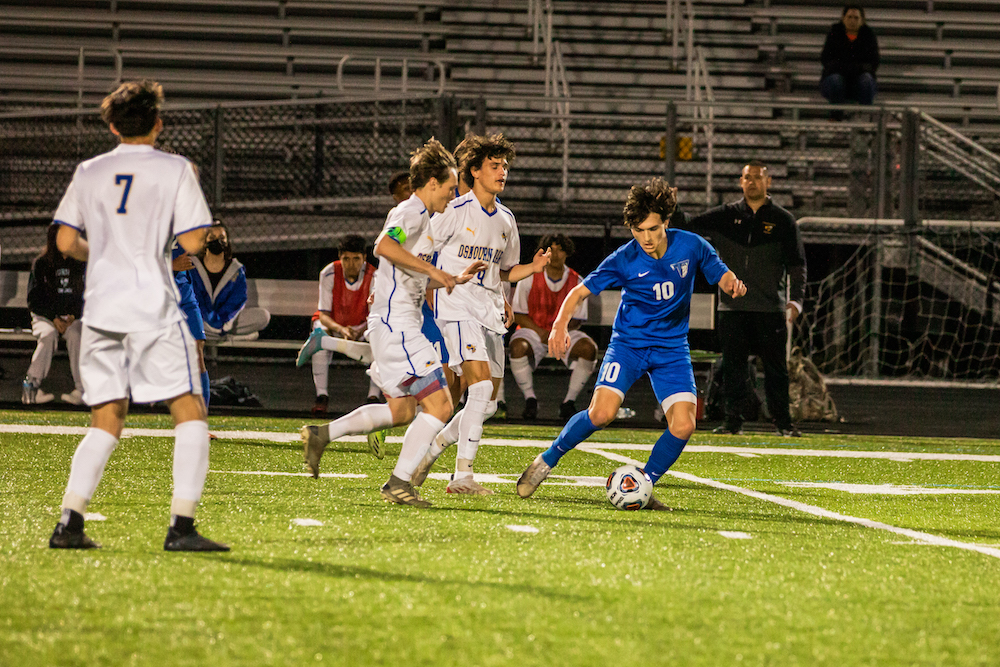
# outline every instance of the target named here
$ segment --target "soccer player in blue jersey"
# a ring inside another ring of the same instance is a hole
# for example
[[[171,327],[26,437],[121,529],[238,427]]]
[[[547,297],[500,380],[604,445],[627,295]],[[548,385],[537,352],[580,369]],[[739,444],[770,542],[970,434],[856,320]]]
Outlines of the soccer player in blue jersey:
[[[632,186],[624,206],[624,221],[635,239],[619,248],[570,292],[561,307],[548,339],[550,355],[561,359],[569,345],[568,324],[581,301],[608,288],[622,288],[621,303],[614,322],[612,338],[604,358],[590,407],[572,417],[548,450],[537,456],[517,481],[518,496],[529,497],[568,451],[613,421],[628,389],[644,374],[648,374],[656,397],[666,416],[668,428],[656,443],[645,467],[654,484],[675,462],[695,429],[696,389],[687,338],[691,300],[696,272],[700,270],[710,282],[734,298],[745,295],[746,285],[720,260],[712,246],[697,234],[668,228],[669,219],[676,205],[676,190],[657,177],[642,185]],[[667,507],[653,497],[646,508],[663,510]]]

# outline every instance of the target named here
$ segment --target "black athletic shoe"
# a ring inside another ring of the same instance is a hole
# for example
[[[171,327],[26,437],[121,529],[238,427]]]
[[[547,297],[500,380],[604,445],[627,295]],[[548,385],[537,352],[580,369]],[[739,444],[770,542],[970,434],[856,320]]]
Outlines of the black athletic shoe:
[[[728,424],[724,424],[715,428],[713,431],[714,434],[727,435],[743,435],[742,426],[735,426]]]
[[[316,398],[315,403],[311,410],[311,415],[325,415],[328,409],[329,399],[327,395],[321,395]]]
[[[533,420],[537,418],[538,412],[538,403],[536,397],[527,398],[525,402],[525,407],[522,413],[522,418],[526,420]]]
[[[559,415],[562,422],[566,422],[577,413],[577,410],[574,401],[566,401],[561,404]]]
[[[164,545],[165,551],[185,551],[194,552],[217,551],[230,551],[230,547],[226,545],[212,541],[202,536],[194,529],[188,534],[181,534],[172,527],[168,529]]]
[[[78,531],[70,531],[64,524],[58,523],[49,541],[49,547],[55,549],[91,549],[100,548],[100,545],[89,538],[82,530]]]

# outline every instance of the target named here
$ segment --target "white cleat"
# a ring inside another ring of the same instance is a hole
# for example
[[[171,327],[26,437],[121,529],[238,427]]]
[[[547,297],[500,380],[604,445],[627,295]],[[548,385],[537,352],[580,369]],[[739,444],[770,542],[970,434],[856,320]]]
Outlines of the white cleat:
[[[446,493],[453,494],[478,495],[493,495],[493,491],[482,486],[470,476],[461,478],[457,480],[453,479],[446,488]]]
[[[411,481],[414,486],[421,486],[436,462],[443,452],[450,444],[446,441],[438,434],[419,463],[412,476]]]
[[[527,468],[517,481],[516,488],[518,495],[523,498],[531,496],[542,482],[547,478],[552,468],[545,463],[540,453]]]

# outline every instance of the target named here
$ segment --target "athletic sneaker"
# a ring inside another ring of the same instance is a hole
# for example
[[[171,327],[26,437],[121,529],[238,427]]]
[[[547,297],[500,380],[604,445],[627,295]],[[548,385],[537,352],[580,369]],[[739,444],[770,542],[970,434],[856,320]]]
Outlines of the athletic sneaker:
[[[41,390],[38,382],[33,381],[26,377],[22,384],[22,403],[27,405],[48,403],[54,399],[54,395]]]
[[[324,415],[328,411],[329,397],[326,395],[318,395],[314,405],[311,409],[311,414],[315,416]]]
[[[423,508],[433,506],[430,502],[421,498],[411,482],[405,481],[392,474],[388,481],[382,486],[380,491],[382,498],[389,502]]]
[[[673,511],[672,509],[664,504],[655,497],[651,495],[647,505],[642,509],[657,511]]]
[[[522,413],[522,418],[526,420],[533,420],[537,418],[538,412],[538,403],[537,398],[533,397],[525,399],[525,407]]]
[[[385,457],[384,447],[385,439],[387,435],[387,430],[384,429],[367,434],[367,439],[368,445],[372,453],[377,459],[381,460]]]
[[[440,434],[438,434],[416,468],[410,480],[414,486],[421,486],[438,458],[449,445]]]
[[[64,402],[74,405],[83,405],[82,391],[78,389],[75,389],[71,392],[62,394],[60,399]]]
[[[71,531],[62,523],[58,523],[49,541],[49,547],[55,549],[91,549],[100,548],[100,545],[89,538],[82,530],[76,531]]]
[[[540,453],[521,475],[517,482],[516,487],[518,495],[523,498],[530,497],[538,487],[547,477],[551,471],[551,467],[547,465],[543,459]]]
[[[310,362],[314,354],[322,350],[321,342],[326,333],[320,328],[314,328],[300,350],[296,360],[296,366],[301,367]]]
[[[192,528],[190,533],[182,534],[170,526],[164,544],[164,550],[171,551],[205,552],[210,551],[230,551],[230,547],[226,545],[213,541],[199,534],[196,529]]]
[[[327,444],[319,437],[319,426],[307,425],[302,427],[300,433],[304,448],[304,454],[305,462],[310,472],[314,478],[318,478],[319,472],[319,463]]]
[[[559,415],[560,419],[564,424],[578,412],[573,400],[563,402],[560,406],[560,410]]]
[[[457,480],[453,477],[446,489],[446,493],[453,494],[478,495],[494,495],[493,491],[480,485],[471,475]]]

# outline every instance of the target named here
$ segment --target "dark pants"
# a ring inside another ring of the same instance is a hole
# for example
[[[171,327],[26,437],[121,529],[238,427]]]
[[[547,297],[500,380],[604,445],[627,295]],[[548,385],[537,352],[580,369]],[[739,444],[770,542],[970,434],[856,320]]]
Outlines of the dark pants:
[[[846,77],[840,74],[829,74],[820,81],[820,91],[824,98],[834,104],[842,104],[849,100],[853,100],[862,105],[872,105],[877,92],[877,81],[870,73],[863,73],[855,77]]]
[[[785,354],[787,333],[784,312],[757,312],[723,311],[719,313],[719,332],[722,351],[722,383],[726,414],[726,424],[735,430],[743,424],[741,408],[747,398],[744,394],[748,381],[748,358],[751,353],[756,354],[763,361],[765,394],[768,408],[777,427],[790,428],[792,423],[789,412],[789,381]]]

